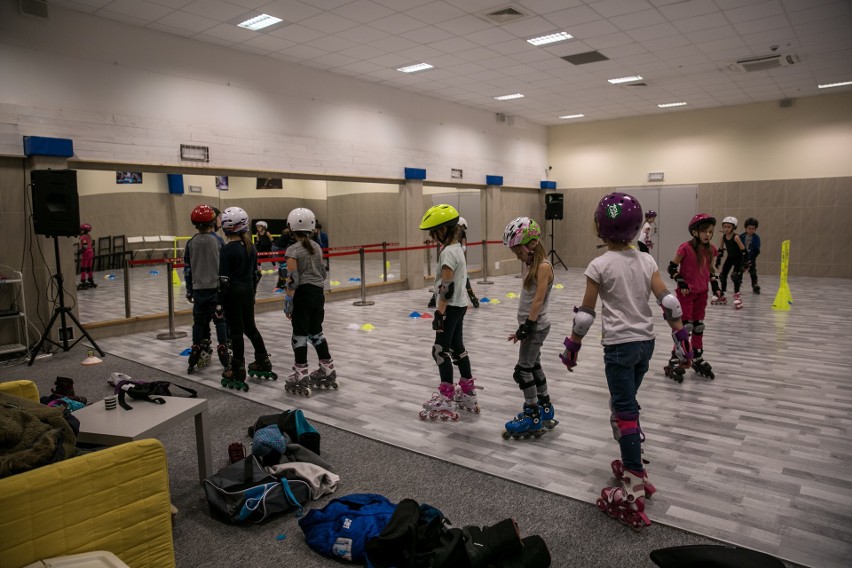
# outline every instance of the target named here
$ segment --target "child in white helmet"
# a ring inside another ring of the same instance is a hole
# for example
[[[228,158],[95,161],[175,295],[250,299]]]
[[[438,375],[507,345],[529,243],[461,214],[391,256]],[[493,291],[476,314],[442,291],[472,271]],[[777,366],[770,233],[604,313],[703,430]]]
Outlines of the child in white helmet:
[[[548,391],[546,377],[541,367],[541,348],[550,330],[548,311],[549,301],[554,279],[553,268],[541,243],[541,229],[535,221],[527,217],[518,217],[510,222],[504,231],[503,242],[523,264],[523,283],[517,314],[519,328],[507,339],[516,343],[520,342],[518,362],[514,369],[513,378],[524,395],[523,411],[505,425],[504,439],[539,437],[557,424]]]
[[[719,299],[711,301],[712,304],[727,304],[725,294],[727,287],[728,274],[731,273],[731,277],[734,287],[733,303],[736,310],[742,309],[743,305],[740,293],[740,289],[743,277],[743,266],[746,255],[746,248],[736,231],[738,221],[736,217],[728,216],[723,219],[722,224],[723,231],[720,238],[715,265],[717,269],[723,265],[719,276],[722,295]],[[727,251],[727,257],[722,265],[722,258]]]
[[[286,379],[285,388],[287,392],[309,396],[314,389],[338,389],[336,371],[322,327],[324,319],[324,284],[326,273],[321,246],[313,239],[317,219],[311,210],[297,207],[288,214],[288,226],[296,242],[286,249],[287,277],[285,291],[285,314],[292,323],[292,343],[295,357],[294,372]],[[315,348],[319,361],[318,369],[309,374],[308,349],[309,342]]]

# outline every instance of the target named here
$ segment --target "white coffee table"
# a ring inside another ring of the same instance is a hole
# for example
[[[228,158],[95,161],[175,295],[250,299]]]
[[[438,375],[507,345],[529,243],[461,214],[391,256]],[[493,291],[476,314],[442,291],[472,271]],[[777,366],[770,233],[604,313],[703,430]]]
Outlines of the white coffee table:
[[[112,410],[106,410],[103,399],[74,412],[74,416],[80,421],[80,430],[77,442],[111,446],[146,438],[153,438],[191,417],[195,418],[196,443],[200,478],[202,482],[213,473],[208,420],[208,403],[207,399],[179,397],[163,397],[167,404],[160,405],[145,401],[132,400],[128,395],[127,403],[132,406],[133,410],[126,410],[119,406]]]

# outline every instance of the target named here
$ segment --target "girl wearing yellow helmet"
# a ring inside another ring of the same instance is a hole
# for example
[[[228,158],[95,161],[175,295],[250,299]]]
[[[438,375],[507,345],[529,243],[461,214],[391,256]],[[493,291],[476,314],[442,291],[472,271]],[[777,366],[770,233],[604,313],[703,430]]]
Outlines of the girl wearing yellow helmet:
[[[467,307],[467,298],[465,284],[467,277],[466,261],[460,242],[459,212],[453,207],[444,203],[428,208],[422,219],[419,229],[428,231],[431,238],[443,246],[438,259],[438,269],[434,286],[437,300],[432,326],[436,333],[432,354],[439,369],[440,381],[439,389],[430,400],[424,403],[420,418],[459,420],[455,407],[479,413],[479,409],[468,354],[463,343],[463,322]],[[453,382],[453,364],[458,366],[460,378],[457,392]]]

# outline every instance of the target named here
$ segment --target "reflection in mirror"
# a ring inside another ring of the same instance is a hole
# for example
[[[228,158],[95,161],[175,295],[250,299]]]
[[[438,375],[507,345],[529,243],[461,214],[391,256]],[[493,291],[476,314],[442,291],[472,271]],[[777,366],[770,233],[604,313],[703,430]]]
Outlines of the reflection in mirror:
[[[477,189],[431,186],[423,187],[423,211],[436,204],[449,204],[456,208],[461,216],[467,223],[465,234],[467,242],[467,250],[466,255],[468,271],[478,271],[481,267],[483,257],[481,243],[484,232],[481,225],[481,191]],[[428,278],[434,277],[437,260],[437,250],[431,250],[426,256],[424,275]],[[425,238],[429,238],[424,231]]]
[[[333,254],[350,253],[343,256],[334,256],[329,259],[330,283],[333,289],[340,287],[360,286],[362,276],[358,248],[365,245],[371,250],[380,250],[385,242],[389,248],[399,247],[402,217],[399,211],[401,201],[399,185],[363,182],[329,181],[327,185],[328,205],[328,223],[323,222],[323,231],[328,234],[329,244]],[[367,284],[382,282],[387,274],[387,281],[400,280],[399,252],[389,252],[384,256],[380,253],[366,253],[364,277]]]
[[[139,172],[140,183],[117,183],[116,171],[78,170],[81,222],[91,224],[96,259],[94,281],[98,287],[78,290],[78,305],[81,322],[88,324],[126,318],[124,261],[131,261],[127,270],[131,317],[166,313],[168,308],[168,290],[173,289],[176,310],[187,309],[182,268],[177,270],[170,283],[163,259],[182,258],[184,245],[196,232],[189,215],[198,204],[207,204],[223,210],[232,205],[244,208],[252,220],[252,232],[256,238],[256,221],[266,221],[273,240],[280,236],[290,211],[298,206],[313,210],[334,253],[355,253],[329,259],[328,287],[341,288],[360,286],[361,272],[358,246],[377,245],[372,249],[380,249],[384,241],[391,248],[398,245],[400,238],[400,186],[395,184],[293,179],[283,178],[279,184],[246,177]],[[381,253],[367,253],[365,279],[368,284],[399,279],[399,254],[391,251],[384,260]],[[277,298],[278,266],[267,261],[261,264],[262,276],[257,295],[258,299]],[[79,282],[79,271],[73,282]]]

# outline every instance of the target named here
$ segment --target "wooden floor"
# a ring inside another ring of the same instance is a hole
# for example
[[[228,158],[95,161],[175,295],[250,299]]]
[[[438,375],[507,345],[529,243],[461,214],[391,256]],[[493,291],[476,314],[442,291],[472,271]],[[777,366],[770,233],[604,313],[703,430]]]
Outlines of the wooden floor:
[[[762,280],[763,295],[744,292],[745,309],[737,312],[732,306],[708,306],[705,354],[717,374],[713,382],[689,372],[683,385],[666,379],[662,371],[670,346],[669,329],[659,317],[657,350],[639,396],[650,476],[659,490],[646,508],[652,520],[749,547],[808,566],[852,566],[852,345],[848,323],[852,318],[852,280],[790,278],[793,303],[789,312],[771,311],[778,278]],[[571,322],[571,308],[580,301],[584,283],[581,269],[559,270],[551,304],[552,330],[543,352],[543,363],[560,425],[536,441],[503,441],[503,424],[520,410],[523,398],[511,377],[518,349],[504,339],[516,329],[517,300],[506,295],[520,292],[520,278],[509,276],[495,278],[492,285],[473,284],[479,296],[499,300],[468,311],[465,321],[466,344],[480,387],[481,414],[464,413],[458,422],[420,421],[416,415],[436,388],[439,375],[430,354],[433,337],[429,320],[409,317],[412,312],[426,312],[427,290],[372,296],[375,306],[357,307],[348,302],[327,303],[325,329],[342,387],[306,398],[284,393],[283,379],[292,364],[289,323],[279,311],[260,315],[258,321],[281,379],[276,382],[254,383],[244,396],[281,408],[302,407],[309,418],[435,457],[591,503],[604,485],[612,484],[609,463],[619,455],[611,434],[598,321],[588,336],[575,373],[567,373],[557,357]],[[185,343],[157,340],[152,332],[98,341],[104,350],[172,373],[186,375]],[[188,378],[213,386],[219,385],[219,366],[201,368]],[[403,472],[406,464],[390,464]],[[359,329],[369,322],[372,332]]]

